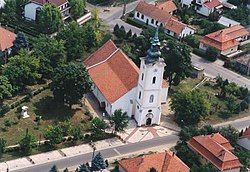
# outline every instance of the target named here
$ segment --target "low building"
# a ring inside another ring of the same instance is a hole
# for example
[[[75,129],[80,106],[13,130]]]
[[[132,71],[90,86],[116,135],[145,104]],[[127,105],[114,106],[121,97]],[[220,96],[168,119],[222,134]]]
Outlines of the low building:
[[[166,2],[156,2],[155,6],[160,9],[165,11],[172,15],[175,13],[176,13],[177,9],[178,9],[174,2],[171,0],[166,0]]]
[[[147,172],[152,168],[153,168],[158,172],[189,172],[190,168],[176,156],[173,152],[167,151],[166,152],[158,153],[154,153],[137,157],[133,158],[126,159],[119,161],[119,171],[122,172]]]
[[[31,0],[25,5],[24,10],[24,16],[26,20],[35,21],[39,20],[38,19],[38,15],[41,10],[42,10],[43,6],[47,3],[55,4],[59,9],[60,10],[62,15],[62,19],[64,20],[70,17],[70,12],[69,14],[70,7],[69,2],[66,0]]]
[[[250,75],[250,54],[247,54],[243,56],[236,59],[236,69],[240,71],[246,75]]]
[[[210,163],[216,167],[219,171],[224,172],[240,172],[241,164],[239,160],[232,152],[234,148],[231,145],[228,140],[218,133],[213,134],[209,135],[204,135],[196,136],[190,139],[187,143],[190,149],[197,153],[203,158],[205,163],[209,162]]]
[[[141,62],[140,69],[135,65],[133,61],[126,56],[121,49],[117,48],[113,41],[110,40],[88,58],[84,62],[93,83],[92,91],[98,101],[101,108],[106,111],[108,115],[112,115],[116,109],[122,109],[123,112],[127,112],[128,116],[135,119],[138,125],[138,126],[145,125],[158,124],[160,123],[161,109],[161,103],[166,103],[168,90],[168,83],[163,79],[163,75],[165,64],[161,57],[152,63],[147,61],[148,56],[141,58]]]
[[[218,23],[223,25],[227,27],[235,26],[236,25],[240,25],[240,23],[238,22],[223,16],[222,15],[218,21]]]
[[[157,5],[149,4],[143,1],[140,1],[135,10],[134,19],[135,19],[146,24],[155,28],[160,26],[164,28],[165,29],[165,33],[178,39],[179,39],[191,34],[194,34],[195,30],[191,27],[186,24],[183,23],[173,16],[168,12],[163,9],[157,7]]]
[[[237,25],[217,31],[204,36],[201,40],[200,43],[199,48],[206,51],[209,46],[214,48],[218,50],[219,51],[221,55],[227,55],[235,52],[238,50],[238,46],[240,43],[249,39],[249,33],[243,26],[239,25]]]
[[[13,46],[13,42],[14,42],[16,38],[16,34],[0,26],[0,57],[6,58],[5,59],[6,61],[7,56],[11,53],[12,49],[11,49]]]
[[[249,151],[250,151],[250,127],[248,127],[242,134],[237,142],[238,144]]]

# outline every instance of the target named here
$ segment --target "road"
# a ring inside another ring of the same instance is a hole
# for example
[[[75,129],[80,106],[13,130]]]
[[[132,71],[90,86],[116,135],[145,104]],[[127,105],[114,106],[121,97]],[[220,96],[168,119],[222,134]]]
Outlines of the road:
[[[225,68],[219,64],[218,64],[211,62],[208,61],[194,54],[191,54],[191,59],[193,64],[197,65],[205,69],[205,73],[210,76],[212,77],[216,77],[216,76],[220,75],[222,78],[227,79],[231,82],[234,82],[241,86],[246,87],[249,89],[250,89],[250,80],[242,76],[241,75],[234,72]]]
[[[216,127],[226,126],[230,125],[235,128],[239,130],[237,131],[241,131],[242,129],[246,129],[245,128],[250,126],[250,116],[242,118],[232,121],[224,122],[219,124],[213,125]]]
[[[178,140],[178,136],[174,135],[167,135],[169,136],[162,137],[158,137],[150,140],[134,143],[132,143],[121,146],[111,148],[103,149],[105,150],[100,150],[101,154],[106,158],[110,158],[113,157],[127,154],[143,150],[154,147],[161,146],[163,145],[176,143]],[[92,156],[92,153],[86,153],[88,154],[83,154],[71,157],[66,157],[62,159],[55,161],[43,164],[39,164],[34,166],[19,170],[11,170],[11,172],[48,172],[54,164],[60,169],[63,169],[67,167],[76,166],[90,161]]]

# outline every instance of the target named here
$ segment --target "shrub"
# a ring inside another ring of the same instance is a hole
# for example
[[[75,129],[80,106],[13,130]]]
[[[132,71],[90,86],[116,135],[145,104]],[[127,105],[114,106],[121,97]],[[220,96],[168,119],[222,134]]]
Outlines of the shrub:
[[[211,47],[209,47],[206,51],[206,56],[210,59],[212,60],[210,61],[215,61],[217,58],[219,53],[218,52],[215,48]]]
[[[127,23],[139,28],[146,28],[146,27],[142,25],[144,24],[141,24],[132,18],[128,17],[126,23],[127,21]]]
[[[241,109],[243,111],[249,108],[249,104],[244,100],[240,103]]]
[[[12,125],[12,121],[10,119],[6,119],[4,120],[4,124],[6,127],[10,127]]]
[[[187,44],[194,48],[199,48],[199,39],[194,35],[189,35],[185,37],[184,40]]]
[[[10,106],[8,105],[3,105],[0,109],[0,118],[2,116],[10,110]]]
[[[205,52],[203,50],[196,48],[194,48],[193,51],[193,53],[199,56],[204,57],[206,56]]]

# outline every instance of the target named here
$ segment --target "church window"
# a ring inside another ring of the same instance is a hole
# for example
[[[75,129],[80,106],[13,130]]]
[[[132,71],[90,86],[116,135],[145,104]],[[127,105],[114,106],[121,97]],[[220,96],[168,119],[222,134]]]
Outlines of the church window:
[[[154,99],[154,95],[151,95],[149,101],[149,103],[153,103]]]
[[[139,19],[140,14],[141,13],[137,12],[137,16]]]
[[[156,80],[156,77],[154,75],[152,82],[152,84],[155,84]]]
[[[144,19],[144,15],[142,13],[141,18],[142,19]]]
[[[154,19],[151,19],[151,23],[153,24],[154,23]]]
[[[137,109],[139,109],[139,106],[137,104]]]
[[[139,93],[139,100],[141,97],[141,90]]]
[[[144,78],[144,74],[142,72],[141,80],[145,79]]]
[[[147,111],[149,112],[149,113],[153,111],[151,109]]]

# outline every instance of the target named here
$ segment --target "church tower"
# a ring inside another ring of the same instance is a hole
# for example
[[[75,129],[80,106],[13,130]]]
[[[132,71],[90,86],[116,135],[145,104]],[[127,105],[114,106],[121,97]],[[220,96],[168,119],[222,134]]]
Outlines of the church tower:
[[[147,56],[139,59],[141,60],[140,67],[140,72],[138,82],[137,90],[137,94],[135,100],[136,105],[135,116],[134,116],[138,126],[156,124],[160,124],[161,114],[161,100],[163,76],[165,64],[163,59],[160,58],[161,54],[160,49],[160,42],[158,36],[158,27],[154,37],[151,40],[151,48],[147,52]]]

